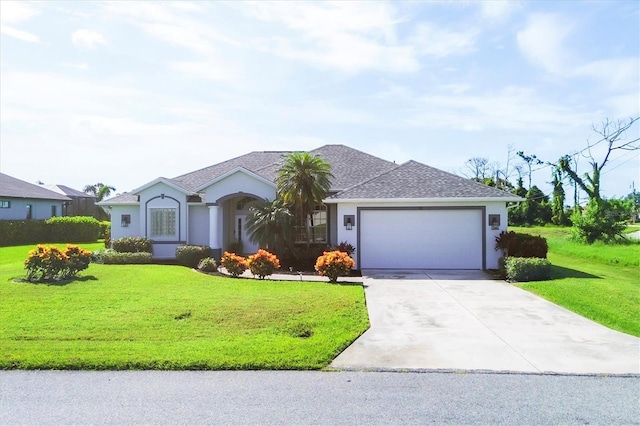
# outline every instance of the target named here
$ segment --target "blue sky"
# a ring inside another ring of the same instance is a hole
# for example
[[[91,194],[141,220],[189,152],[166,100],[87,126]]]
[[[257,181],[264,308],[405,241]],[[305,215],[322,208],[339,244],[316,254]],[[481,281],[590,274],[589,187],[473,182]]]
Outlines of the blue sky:
[[[412,159],[455,173],[465,173],[465,160],[481,156],[505,169],[509,155],[521,150],[549,161],[585,148],[588,140],[598,140],[590,127],[606,118],[623,119],[640,115],[640,7],[638,1],[426,2],[79,2],[18,2],[0,1],[2,26],[0,43],[0,171],[27,181],[63,184],[80,189],[88,183],[105,182],[123,193],[159,176],[173,177],[255,150],[308,150],[330,143],[344,144],[399,163]],[[603,194],[608,197],[628,195],[632,181],[640,189],[639,152],[615,152],[603,176]],[[533,182],[549,192],[550,168],[541,168],[533,174]],[[510,159],[509,173],[515,183],[517,158]],[[587,171],[588,158],[580,159],[580,172]],[[635,125],[630,136],[639,137],[639,125]]]

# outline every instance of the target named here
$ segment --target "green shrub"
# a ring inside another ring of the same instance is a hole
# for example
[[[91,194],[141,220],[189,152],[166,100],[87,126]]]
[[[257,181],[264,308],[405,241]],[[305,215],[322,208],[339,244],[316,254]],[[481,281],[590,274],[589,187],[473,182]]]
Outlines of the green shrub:
[[[496,239],[495,250],[502,252],[503,256],[508,257],[537,258],[547,258],[548,246],[546,239],[540,236],[532,236],[532,235],[516,233],[512,231],[506,232],[502,231]]]
[[[231,253],[235,253],[242,254],[243,252],[243,245],[242,241],[234,241],[230,243],[229,243],[227,247],[227,251]]]
[[[203,272],[216,272],[218,269],[218,265],[215,259],[214,259],[210,257],[204,257],[198,264],[197,269]]]
[[[53,217],[45,221],[48,231],[48,237],[50,242],[96,242],[100,236],[101,228],[100,222],[92,216],[64,216],[62,217]]]
[[[145,252],[138,252],[134,253],[128,252],[118,252],[111,250],[107,250],[101,253],[101,259],[102,263],[107,264],[147,264],[152,263],[152,258],[151,253]]]
[[[152,253],[152,241],[143,237],[124,237],[112,241],[112,249],[120,253]]]
[[[111,222],[109,221],[100,221],[100,230],[99,239],[106,239],[108,235],[109,236],[110,236],[111,226]]]
[[[547,259],[533,258],[510,257],[506,259],[506,276],[509,281],[525,282],[530,281],[538,281],[550,279],[551,275],[551,264]]]
[[[6,246],[34,244],[53,242],[48,238],[48,227],[44,220],[22,220],[18,221],[12,220],[0,220],[0,246]]]
[[[38,245],[37,248],[30,251],[28,257],[24,262],[27,273],[26,279],[31,282],[42,282],[72,278],[81,270],[87,269],[92,259],[92,253],[77,246],[73,245],[68,245],[64,251],[54,246],[47,247],[43,245]]]
[[[182,245],[177,247],[176,252],[176,258],[179,264],[192,268],[196,268],[201,260],[209,256],[211,251],[208,246],[192,245]]]
[[[599,203],[595,201],[590,201],[584,212],[576,211],[572,217],[573,225],[573,237],[577,240],[591,244],[597,241],[602,241],[606,243],[610,243],[623,238],[623,232],[626,227],[625,221],[630,215],[621,207],[617,203],[605,200],[603,200]]]

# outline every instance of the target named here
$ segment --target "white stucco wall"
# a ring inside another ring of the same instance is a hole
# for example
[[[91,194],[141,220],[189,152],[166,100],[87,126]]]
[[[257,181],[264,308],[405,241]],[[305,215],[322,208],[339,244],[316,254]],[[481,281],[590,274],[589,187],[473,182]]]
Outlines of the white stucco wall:
[[[127,237],[135,237],[144,235],[144,231],[140,219],[140,207],[137,205],[113,205],[109,211],[111,216],[111,237],[112,241],[116,239]],[[130,214],[131,222],[128,227],[123,227],[121,219],[123,214]]]
[[[485,217],[486,239],[485,237],[486,265],[486,269],[497,269],[500,253],[494,250],[495,242],[495,237],[503,231],[507,231],[507,210],[505,202],[479,202],[435,203],[431,202],[401,203],[377,202],[353,204],[354,203],[339,203],[337,207],[337,242],[346,241],[353,245],[358,251],[358,228],[360,224],[358,222],[357,211],[358,207],[470,207],[479,207],[483,206],[486,208]],[[500,227],[496,230],[492,230],[488,220],[489,214],[500,214]],[[355,224],[350,231],[346,230],[343,223],[343,216],[352,214],[355,218]],[[411,246],[406,248],[411,251]],[[358,260],[355,254],[354,259]]]
[[[2,200],[10,201],[11,208],[0,208],[0,220],[27,220],[27,209],[26,207],[29,203],[32,207],[32,220],[45,220],[51,218],[51,207],[55,205],[56,207],[56,216],[62,216],[63,201],[51,200],[24,199],[18,198],[2,198]]]
[[[203,190],[206,203],[215,203],[222,198],[231,194],[243,193],[253,195],[265,199],[274,200],[276,195],[275,184],[268,183],[262,180],[248,174],[242,171],[236,171],[236,172],[216,182]]]
[[[197,245],[209,245],[209,211],[207,206],[191,204],[189,205],[188,236],[187,240],[188,244]]]

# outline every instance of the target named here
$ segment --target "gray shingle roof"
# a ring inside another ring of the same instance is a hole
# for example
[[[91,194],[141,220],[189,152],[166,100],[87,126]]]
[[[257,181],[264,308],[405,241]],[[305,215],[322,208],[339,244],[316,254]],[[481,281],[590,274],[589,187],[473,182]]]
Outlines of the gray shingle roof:
[[[334,176],[332,180],[332,191],[340,191],[351,187],[357,183],[366,181],[383,172],[391,170],[396,167],[395,163],[382,159],[358,150],[342,145],[326,145],[310,152],[319,156],[326,160],[331,166],[331,171]]]
[[[414,161],[399,165],[344,145],[326,145],[309,152],[326,160],[331,166],[331,171],[333,175],[331,192],[336,193],[328,199],[387,199],[480,198],[513,199],[514,195]],[[192,193],[199,187],[238,167],[244,168],[274,183],[283,159],[291,151],[256,151],[168,180]],[[128,204],[137,202],[137,196],[126,193],[104,201],[99,204]]]
[[[138,203],[138,196],[127,192],[123,193],[97,203],[99,205],[123,204],[134,204]]]
[[[256,151],[192,172],[177,177],[169,180],[188,190],[193,191],[200,186],[238,167],[242,167],[270,180],[276,179],[268,169],[265,174],[260,171],[280,161],[284,155],[289,153],[285,151],[266,151],[262,152]]]
[[[36,199],[70,201],[70,199],[66,196],[50,190],[44,187],[26,182],[2,173],[0,173],[0,197],[19,198]]]
[[[64,185],[46,185],[45,187],[50,190],[66,196],[73,197],[91,198],[95,198],[95,196],[87,193],[82,192]]]
[[[384,171],[390,170],[397,165],[391,162],[343,145],[326,145],[309,152],[326,160],[331,166],[331,171],[334,176],[331,190],[334,192],[351,187],[354,183],[364,181]],[[254,152],[193,172],[171,179],[171,181],[191,191],[225,173],[238,167],[242,167],[267,179],[275,182],[284,157],[292,151],[265,151],[263,152]]]
[[[434,168],[412,160],[398,166],[371,179],[332,196],[329,199],[423,199],[446,198],[514,198],[513,194],[487,186],[469,179]]]

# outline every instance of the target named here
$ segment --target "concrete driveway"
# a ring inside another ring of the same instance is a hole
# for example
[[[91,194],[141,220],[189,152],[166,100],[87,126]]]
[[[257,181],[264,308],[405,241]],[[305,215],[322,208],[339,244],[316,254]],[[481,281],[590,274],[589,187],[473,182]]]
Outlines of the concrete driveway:
[[[482,271],[410,271],[366,270],[363,275],[371,328],[334,360],[331,366],[338,369],[418,369],[587,374],[640,374],[640,339],[609,329],[505,282],[493,280]]]

